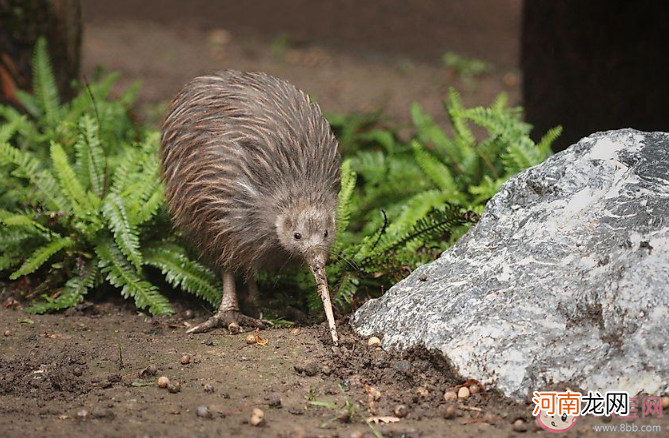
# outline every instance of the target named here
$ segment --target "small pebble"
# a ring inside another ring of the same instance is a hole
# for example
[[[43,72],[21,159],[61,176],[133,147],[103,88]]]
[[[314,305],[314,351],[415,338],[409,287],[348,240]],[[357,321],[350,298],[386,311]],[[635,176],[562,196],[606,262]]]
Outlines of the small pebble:
[[[423,387],[419,387],[416,389],[416,393],[419,397],[423,398],[427,398],[429,396],[429,392],[427,388]]]
[[[355,431],[350,434],[350,438],[362,438],[365,436],[364,432],[359,431]]]
[[[215,390],[214,386],[211,384],[205,384],[204,387],[204,391],[208,393],[213,393]]]
[[[380,347],[381,345],[381,341],[378,337],[374,336],[373,336],[369,338],[368,342],[368,346],[373,347]]]
[[[82,409],[77,412],[77,417],[82,420],[85,419],[89,416],[89,412],[85,409]]]
[[[461,387],[458,391],[458,399],[465,400],[469,398],[470,394],[470,392],[468,388],[466,387]]]
[[[443,397],[446,402],[452,403],[456,401],[457,401],[458,396],[456,392],[452,391],[446,391]]]
[[[481,387],[478,385],[476,384],[472,384],[474,385],[470,385],[469,390],[471,394],[477,394],[481,392]]]
[[[525,422],[522,419],[518,419],[514,421],[513,426],[513,430],[517,432],[526,432],[527,430],[527,426]]]
[[[82,376],[83,372],[82,368],[76,367],[73,369],[73,372],[74,376],[78,377]]]
[[[187,309],[184,313],[184,319],[192,319],[194,317],[194,313],[191,309]]]
[[[268,399],[268,403],[269,407],[273,408],[277,408],[277,409],[282,407],[282,401],[280,397],[276,394],[271,394]]]
[[[423,273],[424,274],[420,274],[418,278],[421,282],[427,281],[427,275]]]
[[[234,335],[240,333],[240,327],[237,323],[233,322],[228,325],[228,330],[231,335]]]
[[[408,414],[408,409],[406,405],[400,404],[401,405],[397,405],[394,409],[394,413],[396,417],[402,418],[406,417]]]
[[[610,416],[602,416],[601,418],[602,422],[606,423],[610,423],[612,421],[612,417]]]
[[[320,370],[321,372],[324,376],[328,376],[332,373],[332,369],[330,366],[326,365],[322,365]]]
[[[212,418],[212,414],[208,407],[206,406],[199,406],[196,411],[197,416],[203,418]]]
[[[256,344],[257,342],[256,336],[253,334],[248,334],[245,340],[247,344],[252,345],[252,344]]]
[[[4,331],[4,336],[8,337],[11,336],[12,333],[11,330],[8,329]]]
[[[254,408],[251,414],[249,422],[251,425],[256,427],[261,426],[264,422],[264,412],[260,409],[258,408]]]
[[[170,382],[169,378],[165,376],[162,376],[157,379],[157,381],[158,387],[162,388],[166,388],[169,386]]]
[[[456,417],[457,413],[457,409],[452,405],[447,405],[443,410],[443,418],[446,419],[452,419]]]
[[[207,338],[204,342],[203,340],[203,344],[209,346],[215,346],[215,345],[214,341],[210,338]]]
[[[665,410],[669,409],[669,396],[664,396],[662,399],[662,404],[663,410]]]
[[[167,388],[170,393],[177,393],[181,391],[181,386],[179,382],[178,381],[174,381],[169,384]]]
[[[189,355],[183,355],[180,359],[180,363],[183,365],[189,364],[191,361],[191,356]]]
[[[301,330],[298,328],[293,328],[290,333],[293,335],[297,335],[301,333]]]

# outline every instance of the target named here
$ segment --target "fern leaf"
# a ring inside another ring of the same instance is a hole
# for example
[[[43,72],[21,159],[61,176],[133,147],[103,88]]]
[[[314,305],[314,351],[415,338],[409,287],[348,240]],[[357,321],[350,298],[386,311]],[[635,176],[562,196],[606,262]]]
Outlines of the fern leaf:
[[[114,240],[122,252],[134,265],[140,271],[142,262],[142,255],[139,249],[139,239],[137,230],[133,225],[129,219],[123,199],[119,196],[115,194],[110,194],[106,198],[102,208],[102,213],[114,235]]]
[[[111,240],[103,240],[96,246],[96,253],[99,258],[99,266],[109,282],[113,285],[120,288],[122,295],[126,298],[132,297],[138,309],[143,309],[148,308],[152,314],[173,314],[173,310],[165,297],[160,294],[156,287],[144,279],[137,269],[135,269],[125,257],[118,247]]]
[[[165,201],[164,194],[164,187],[157,178],[156,183],[151,194],[141,205],[135,221],[135,225],[141,225],[153,218],[157,213]]]
[[[214,273],[201,264],[189,258],[186,252],[183,248],[173,244],[164,244],[160,246],[148,249],[145,253],[145,264],[153,266],[159,269],[165,276],[167,282],[176,288],[179,288],[209,302],[213,306],[217,308],[221,301],[222,293],[218,285],[218,281]]]
[[[346,159],[341,166],[341,187],[338,196],[336,235],[336,243],[333,249],[336,253],[340,247],[343,234],[346,230],[350,221],[351,211],[351,199],[356,183],[356,173],[351,169],[352,163],[350,159]]]
[[[463,118],[462,113],[464,110],[459,93],[453,88],[449,88],[449,99],[448,103],[443,103],[447,111],[456,136],[466,145],[471,145],[475,144],[475,137],[470,129],[467,125],[467,121]]]
[[[82,217],[92,213],[93,208],[86,193],[69,162],[66,154],[61,145],[52,141],[51,144],[51,158],[61,187],[69,202],[77,213]]]
[[[47,48],[45,37],[40,37],[36,44],[33,56],[33,89],[36,103],[43,114],[48,125],[55,126],[59,119],[60,106],[57,86]]]
[[[561,126],[556,127],[551,129],[542,137],[537,145],[537,147],[543,156],[546,158],[551,154],[551,147],[553,142],[561,135],[563,130]]]
[[[28,114],[37,119],[42,117],[43,114],[38,104],[34,95],[30,94],[25,91],[21,90],[16,90],[15,94],[17,99],[21,105],[27,112]]]
[[[542,162],[545,157],[541,153],[529,139],[512,144],[508,147],[506,153],[502,155],[502,161],[509,176],[517,173],[523,170],[538,164]]]
[[[79,127],[80,139],[85,145],[85,149],[82,150],[82,156],[85,151],[87,157],[85,166],[89,174],[89,180],[93,191],[98,197],[102,198],[105,192],[107,167],[105,153],[100,140],[99,126],[96,120],[88,115],[84,115],[80,120],[78,126]]]
[[[23,176],[36,186],[39,192],[46,201],[49,207],[55,210],[67,213],[71,210],[69,203],[63,196],[55,179],[49,171],[42,169],[39,160],[30,153],[26,151],[22,151],[3,142],[0,146],[0,164],[11,164],[15,165]]]
[[[435,158],[429,153],[417,142],[413,140],[412,145],[416,161],[421,168],[430,179],[445,193],[447,199],[453,203],[461,203],[461,198],[458,186],[453,177],[448,167]]]
[[[26,309],[27,313],[40,314],[50,311],[66,309],[75,306],[83,301],[84,297],[88,291],[95,283],[96,276],[99,271],[97,264],[97,260],[91,260],[84,268],[82,273],[69,279],[63,286],[58,297],[54,298],[46,297],[46,301],[36,303]]]
[[[393,235],[397,234],[400,230],[404,230],[415,225],[419,221],[424,218],[432,209],[442,207],[447,201],[445,193],[439,190],[429,190],[417,194],[402,203],[402,211],[398,217],[394,219],[388,229],[388,234]]]
[[[9,278],[13,280],[25,275],[32,273],[38,269],[48,260],[54,255],[60,251],[73,245],[74,241],[68,237],[56,239],[39,248],[26,260],[23,263],[19,269],[11,274]]]
[[[347,304],[351,303],[351,302],[357,291],[359,283],[359,279],[349,273],[345,274],[337,288],[333,298],[333,300],[337,306],[342,307]]]

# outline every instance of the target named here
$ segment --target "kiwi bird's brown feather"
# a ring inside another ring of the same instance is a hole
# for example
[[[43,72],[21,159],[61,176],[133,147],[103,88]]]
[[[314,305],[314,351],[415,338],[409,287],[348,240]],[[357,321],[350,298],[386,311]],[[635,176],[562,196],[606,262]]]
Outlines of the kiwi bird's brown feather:
[[[318,105],[310,100],[306,94],[287,82],[262,73],[248,73],[227,71],[208,76],[198,77],[186,85],[175,98],[163,122],[161,144],[162,173],[166,186],[166,196],[170,211],[177,224],[208,261],[223,269],[249,272],[283,263],[291,257],[280,245],[275,228],[275,222],[278,215],[291,209],[314,206],[334,211],[337,203],[340,161],[337,142]]]

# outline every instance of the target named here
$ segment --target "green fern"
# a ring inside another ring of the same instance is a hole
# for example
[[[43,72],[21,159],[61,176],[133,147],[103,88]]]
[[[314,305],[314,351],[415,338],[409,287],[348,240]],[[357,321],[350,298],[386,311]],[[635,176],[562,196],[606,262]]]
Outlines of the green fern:
[[[142,264],[142,255],[139,248],[140,248],[138,232],[128,216],[123,198],[115,194],[111,194],[106,198],[102,208],[103,215],[113,233],[115,241],[121,251],[134,265],[139,270]]]
[[[89,289],[94,286],[99,269],[97,265],[97,260],[93,260],[87,266],[83,268],[80,274],[72,277],[63,285],[58,296],[55,298],[44,296],[45,301],[36,303],[25,310],[31,313],[41,314],[49,311],[66,309],[77,305],[82,302]]]
[[[59,121],[60,105],[57,85],[54,77],[53,70],[49,57],[45,39],[41,36],[37,42],[33,56],[33,86],[35,101],[46,122],[52,126],[56,125]]]
[[[25,275],[31,274],[39,268],[50,258],[60,251],[73,245],[74,241],[68,237],[63,238],[59,238],[52,241],[34,251],[32,255],[26,259],[18,270],[11,274],[9,278],[13,280]]]
[[[217,284],[218,281],[214,273],[201,264],[190,259],[183,248],[174,244],[164,244],[157,247],[148,249],[145,255],[145,263],[161,270],[167,280],[173,287],[178,288],[201,298],[208,302],[216,309],[220,303],[222,292]]]
[[[173,311],[167,299],[159,293],[157,288],[143,278],[124,256],[120,249],[113,242],[106,240],[102,240],[98,245],[95,250],[99,260],[99,266],[103,274],[106,274],[106,279],[113,285],[121,289],[121,294],[126,298],[133,298],[136,306],[140,309],[147,309],[153,314],[172,314]]]

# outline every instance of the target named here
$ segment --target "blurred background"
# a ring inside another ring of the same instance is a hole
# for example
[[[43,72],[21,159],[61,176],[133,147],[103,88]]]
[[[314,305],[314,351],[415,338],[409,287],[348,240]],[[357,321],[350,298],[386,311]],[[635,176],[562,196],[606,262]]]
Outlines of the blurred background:
[[[0,75],[4,101],[12,100],[12,89],[30,87],[28,61],[38,33],[46,31],[63,88],[76,75],[92,76],[97,66],[122,73],[118,90],[139,79],[143,84],[137,107],[138,115],[153,125],[159,121],[175,91],[192,77],[222,69],[259,70],[288,79],[317,99],[326,111],[346,113],[382,110],[386,118],[400,124],[408,121],[410,103],[419,102],[439,123],[447,121],[440,104],[449,85],[459,89],[466,104],[488,104],[502,91],[509,94],[511,104],[524,104],[527,119],[539,133],[559,124],[566,130],[556,144],[557,150],[597,130],[631,127],[647,130],[667,130],[669,85],[667,7],[660,1],[578,0],[542,1],[502,0],[375,0],[363,2],[351,0],[257,0],[249,3],[229,0],[114,0],[0,0],[2,14]]]

